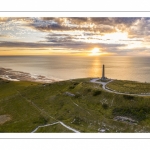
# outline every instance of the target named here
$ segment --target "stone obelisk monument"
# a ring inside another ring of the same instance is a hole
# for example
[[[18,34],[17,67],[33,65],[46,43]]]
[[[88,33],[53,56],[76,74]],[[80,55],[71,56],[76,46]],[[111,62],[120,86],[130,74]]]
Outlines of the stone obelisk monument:
[[[105,77],[105,65],[103,63],[102,74],[101,80],[103,81],[106,81],[107,79],[107,77]]]
[[[102,77],[102,79],[105,79],[105,68],[104,64],[103,64]]]

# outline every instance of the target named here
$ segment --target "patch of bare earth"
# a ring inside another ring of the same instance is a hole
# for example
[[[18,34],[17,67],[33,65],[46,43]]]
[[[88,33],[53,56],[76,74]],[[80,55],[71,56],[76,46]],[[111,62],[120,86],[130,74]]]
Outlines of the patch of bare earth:
[[[11,120],[11,117],[8,115],[0,115],[0,125],[5,123],[6,122]]]

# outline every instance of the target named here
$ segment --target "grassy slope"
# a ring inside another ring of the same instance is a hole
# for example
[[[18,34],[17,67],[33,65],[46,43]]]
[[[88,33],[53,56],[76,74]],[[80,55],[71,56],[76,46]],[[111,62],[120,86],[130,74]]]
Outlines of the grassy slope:
[[[100,85],[89,82],[89,79],[78,79],[70,81],[65,81],[48,84],[44,84],[28,82],[9,82],[1,80],[0,83],[0,115],[7,114],[11,116],[12,120],[0,125],[0,132],[31,132],[38,126],[55,122],[60,121],[64,122],[65,124],[82,132],[100,132],[98,131],[105,128],[105,132],[150,132],[150,97],[127,97],[123,95],[120,95],[104,92]],[[72,132],[67,129],[58,123],[57,125],[55,125],[38,129],[37,132]],[[123,116],[130,117],[139,122],[136,124],[131,124],[114,120],[114,116]],[[69,92],[75,94],[75,97],[72,97],[65,94],[65,92]]]

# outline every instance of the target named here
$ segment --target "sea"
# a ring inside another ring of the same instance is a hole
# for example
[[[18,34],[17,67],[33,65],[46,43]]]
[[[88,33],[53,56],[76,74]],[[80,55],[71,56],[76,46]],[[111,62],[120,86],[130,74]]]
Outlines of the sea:
[[[129,80],[143,82],[149,82],[150,84],[150,57],[125,56],[73,56],[55,55],[57,56],[51,55],[53,56],[0,56],[0,68],[8,68],[16,71],[20,71],[29,73],[35,75],[42,75],[51,79],[60,80],[65,80],[90,77],[90,78],[101,77],[102,75],[102,66],[104,63],[105,67],[105,76],[108,78],[122,80]]]

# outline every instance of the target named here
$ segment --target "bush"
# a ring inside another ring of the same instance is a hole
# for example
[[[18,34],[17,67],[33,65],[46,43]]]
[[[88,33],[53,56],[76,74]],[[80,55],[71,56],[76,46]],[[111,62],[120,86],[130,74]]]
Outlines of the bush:
[[[89,93],[93,90],[89,88],[85,88],[83,92],[85,93],[83,94],[85,94]]]
[[[150,115],[150,108],[148,107],[133,108],[129,108],[125,107],[126,108],[117,108],[113,109],[113,112],[112,112],[114,116],[122,116],[120,115],[124,116],[131,117],[134,119],[138,119],[136,120],[141,121],[147,118],[146,117],[149,113]]]
[[[108,109],[108,104],[104,103],[103,102],[102,106],[104,109]]]
[[[90,92],[93,91],[89,88],[85,89],[88,91],[86,92]]]
[[[78,85],[80,83],[78,82],[74,82],[74,86]]]
[[[100,90],[96,90],[94,91],[93,92],[93,96],[96,96],[101,94],[101,91]]]
[[[71,86],[69,86],[69,89],[73,89],[80,83],[76,82],[73,82]]]
[[[134,99],[134,96],[128,95],[123,95],[124,98],[129,100]]]
[[[79,117],[75,117],[73,123],[73,124],[80,125],[82,121],[83,120]]]
[[[41,116],[33,120],[33,123],[36,124],[46,124],[48,121],[48,119],[43,117],[44,116]]]
[[[76,93],[75,96],[75,98],[77,98],[81,97],[81,94],[80,93]]]
[[[76,86],[73,85],[69,86],[69,89],[74,89],[75,87]]]

